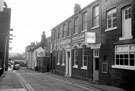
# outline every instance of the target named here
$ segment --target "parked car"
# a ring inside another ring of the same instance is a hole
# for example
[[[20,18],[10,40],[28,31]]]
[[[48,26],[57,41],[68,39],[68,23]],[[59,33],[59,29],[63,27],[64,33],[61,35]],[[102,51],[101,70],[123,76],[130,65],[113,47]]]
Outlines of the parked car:
[[[20,68],[20,64],[15,64],[14,66],[14,70],[19,70]]]

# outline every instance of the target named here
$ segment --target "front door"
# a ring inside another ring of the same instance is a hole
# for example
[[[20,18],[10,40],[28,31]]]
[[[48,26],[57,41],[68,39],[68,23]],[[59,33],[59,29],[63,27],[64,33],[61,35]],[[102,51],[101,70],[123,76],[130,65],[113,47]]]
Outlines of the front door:
[[[70,77],[71,77],[71,50],[66,50],[66,71],[65,76]]]
[[[98,81],[99,79],[99,49],[94,49],[93,52],[93,81]]]

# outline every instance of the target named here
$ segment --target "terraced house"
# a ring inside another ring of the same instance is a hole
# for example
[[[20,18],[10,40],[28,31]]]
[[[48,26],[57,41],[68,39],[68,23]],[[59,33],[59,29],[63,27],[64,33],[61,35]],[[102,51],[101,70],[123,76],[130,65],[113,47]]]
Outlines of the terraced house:
[[[127,89],[130,87],[135,90],[133,84],[135,84],[135,19],[135,1],[133,0],[96,0],[81,10],[80,5],[76,4],[74,8],[74,15],[73,15],[59,24],[51,30],[52,34],[52,52],[53,70],[58,74],[69,77],[73,77],[81,79],[90,80],[104,84],[112,85],[120,87]]]

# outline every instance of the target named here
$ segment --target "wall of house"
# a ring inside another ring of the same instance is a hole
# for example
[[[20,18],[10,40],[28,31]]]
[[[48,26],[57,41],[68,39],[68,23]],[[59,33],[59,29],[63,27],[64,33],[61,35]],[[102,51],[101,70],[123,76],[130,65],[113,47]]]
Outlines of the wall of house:
[[[10,8],[4,8],[2,13],[1,11],[0,14],[0,52],[1,56],[0,60],[1,62],[0,63],[0,67],[4,68],[3,67],[4,61],[4,56],[6,56],[5,63],[6,65],[6,71],[8,67],[8,51],[9,43],[8,39],[10,28],[10,24],[11,10]],[[6,39],[7,41],[7,46],[5,45],[6,43]],[[6,46],[6,50],[5,52],[5,48]],[[5,54],[6,51],[6,55]]]
[[[124,40],[120,40],[120,37],[122,37],[122,8],[123,8],[128,5],[132,5],[132,0],[102,0],[102,16],[101,20],[102,26],[101,24],[102,36],[102,45],[100,51],[100,64],[104,63],[105,61],[108,65],[108,71],[107,73],[103,73],[102,70],[102,65],[100,65],[100,82],[105,84],[118,86],[126,89],[132,87],[133,89],[133,85],[135,81],[135,79],[132,79],[131,81],[132,76],[135,76],[135,71],[120,69],[112,68],[112,64],[113,66],[115,62],[115,46],[118,45],[135,44],[134,33],[133,22],[132,25],[132,34],[133,38],[132,39]],[[107,11],[110,10],[116,7],[117,11],[116,16],[117,29],[114,29],[109,31],[105,31],[107,28],[107,18],[106,20]],[[134,22],[134,20],[131,21]]]

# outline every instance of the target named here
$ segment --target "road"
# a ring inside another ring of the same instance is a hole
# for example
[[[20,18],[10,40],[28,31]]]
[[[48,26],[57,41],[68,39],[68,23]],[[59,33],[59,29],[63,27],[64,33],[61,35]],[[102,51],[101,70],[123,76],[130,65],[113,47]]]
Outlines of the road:
[[[26,89],[27,87],[29,91],[101,91],[97,89],[91,87],[89,88],[76,84],[74,84],[63,79],[58,78],[60,77],[49,75],[48,73],[41,73],[30,70],[24,68],[22,69],[21,69],[17,71],[16,72],[17,76],[18,74],[18,80],[19,78],[22,84]]]

